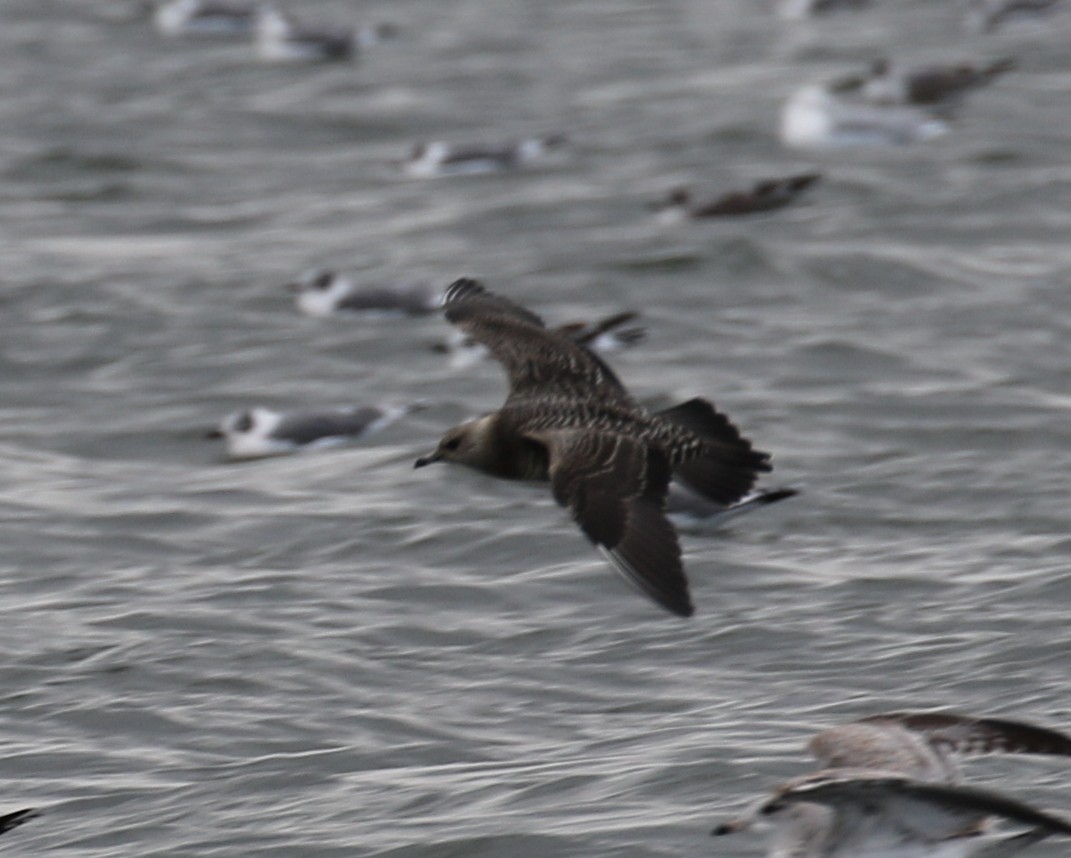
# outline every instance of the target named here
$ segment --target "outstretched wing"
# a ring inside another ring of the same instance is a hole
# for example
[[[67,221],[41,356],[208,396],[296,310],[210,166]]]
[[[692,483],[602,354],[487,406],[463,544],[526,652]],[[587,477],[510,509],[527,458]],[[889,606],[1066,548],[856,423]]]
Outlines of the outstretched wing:
[[[546,447],[549,454],[549,473],[555,499],[570,511],[579,527],[624,577],[660,606],[680,616],[690,616],[694,611],[683,569],[678,538],[663,509],[672,470],[663,454],[628,436],[584,430],[555,430],[529,433],[529,437]]]
[[[482,343],[504,367],[509,378],[510,392],[507,401],[548,394],[578,398],[596,397],[605,402],[631,403],[631,399],[611,369],[593,353],[561,333],[549,330],[538,316],[507,299],[489,292],[475,280],[463,278],[450,285],[444,295],[445,318],[476,341]]]
[[[849,836],[848,828],[864,824],[871,835],[900,836],[905,840],[939,841],[976,832],[987,816],[995,816],[1011,822],[1042,829],[1055,834],[1071,834],[1071,823],[1063,819],[996,792],[964,786],[922,782],[885,773],[862,770],[834,770],[807,776],[788,783],[775,794],[774,801],[819,803],[830,807],[838,814],[838,828],[845,836]]]
[[[989,718],[977,718],[950,713],[895,712],[876,715],[861,719],[856,723],[867,724],[895,724],[923,735],[930,744],[941,751],[967,755],[999,753],[1014,753],[1071,756],[1071,735],[1017,721]]]
[[[957,782],[959,774],[954,760],[930,743],[924,735],[895,720],[879,721],[862,720],[834,726],[818,733],[808,742],[808,749],[824,769],[858,769],[881,770],[927,781]]]

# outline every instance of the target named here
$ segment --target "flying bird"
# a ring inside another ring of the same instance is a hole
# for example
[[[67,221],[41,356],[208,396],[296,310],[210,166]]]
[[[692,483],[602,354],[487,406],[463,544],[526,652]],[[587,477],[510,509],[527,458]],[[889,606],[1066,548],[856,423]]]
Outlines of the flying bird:
[[[487,348],[508,372],[510,391],[501,409],[447,430],[434,452],[416,461],[416,468],[440,461],[455,462],[500,478],[549,482],[555,500],[569,511],[577,525],[623,576],[659,605],[682,617],[694,613],[677,535],[666,514],[664,501],[672,478],[716,504],[731,505],[749,493],[759,473],[771,470],[768,454],[757,450],[711,402],[695,398],[657,413],[648,413],[631,397],[612,370],[597,355],[562,332],[548,329],[537,315],[503,297],[490,293],[474,279],[459,279],[447,289],[444,299],[445,318]]]
[[[873,716],[825,730],[813,737],[807,746],[823,769],[785,782],[739,817],[714,828],[713,835],[728,835],[756,827],[772,828],[768,858],[967,858],[1004,858],[1054,834],[1071,835],[1071,822],[995,791],[962,786],[957,756],[1003,753],[1071,756],[1071,736],[1017,721],[964,716],[951,713],[899,712]],[[1024,833],[1001,837],[988,835],[996,820],[1028,827]]]

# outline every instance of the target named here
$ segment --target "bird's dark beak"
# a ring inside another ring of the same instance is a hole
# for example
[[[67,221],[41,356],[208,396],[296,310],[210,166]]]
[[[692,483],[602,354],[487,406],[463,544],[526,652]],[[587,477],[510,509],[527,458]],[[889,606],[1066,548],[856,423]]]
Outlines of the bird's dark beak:
[[[441,455],[434,453],[431,455],[417,459],[414,464],[414,468],[421,468],[441,460]]]
[[[214,429],[205,433],[203,437],[208,440],[216,440],[224,438],[224,435],[222,431],[218,429]]]

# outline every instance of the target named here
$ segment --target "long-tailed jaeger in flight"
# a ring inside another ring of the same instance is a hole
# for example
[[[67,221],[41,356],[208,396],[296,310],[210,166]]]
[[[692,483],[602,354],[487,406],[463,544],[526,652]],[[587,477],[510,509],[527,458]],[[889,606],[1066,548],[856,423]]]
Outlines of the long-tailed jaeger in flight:
[[[483,343],[508,373],[510,391],[501,409],[448,430],[433,453],[416,461],[417,468],[439,461],[456,462],[503,479],[549,481],[556,501],[569,510],[576,523],[620,573],[656,603],[682,617],[694,613],[677,535],[666,515],[665,502],[671,478],[715,504],[730,506],[750,492],[759,473],[770,471],[769,454],[757,450],[708,400],[696,399],[650,414],[636,403],[610,368],[598,356],[563,333],[547,328],[538,316],[507,299],[489,292],[473,279],[458,279],[445,291],[445,318],[479,343]]]
[[[1053,835],[1071,835],[1071,822],[995,791],[961,785],[956,757],[996,753],[1071,756],[1071,736],[1021,722],[936,712],[880,714],[828,729],[814,736],[807,746],[823,769],[785,782],[740,817],[718,826],[713,833],[721,836],[761,826],[772,829],[768,858],[1005,858]],[[1001,837],[990,831],[997,820],[1026,827],[1025,833]]]

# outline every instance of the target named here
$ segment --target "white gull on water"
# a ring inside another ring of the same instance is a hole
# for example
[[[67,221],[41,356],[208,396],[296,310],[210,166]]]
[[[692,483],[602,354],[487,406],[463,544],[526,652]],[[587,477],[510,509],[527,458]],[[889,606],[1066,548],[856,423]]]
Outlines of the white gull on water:
[[[235,4],[212,2],[201,0],[160,0],[154,8],[153,19],[156,29],[164,35],[173,36],[185,35],[196,36],[244,36],[252,33],[257,9],[253,4]]]
[[[948,124],[925,110],[911,106],[899,105],[883,106],[861,101],[853,101],[832,92],[824,85],[812,84],[799,89],[787,99],[782,110],[780,135],[785,145],[802,148],[871,145],[899,145],[933,139],[947,132]]]
[[[401,164],[406,172],[413,177],[429,177],[489,173],[509,171],[538,160],[566,143],[563,135],[549,135],[524,139],[517,141],[494,143],[454,143],[438,140],[419,143],[411,151],[408,158]]]
[[[258,57],[264,61],[290,63],[344,61],[355,58],[358,50],[373,46],[394,35],[394,28],[390,25],[373,25],[361,27],[311,27],[301,24],[289,14],[272,5],[263,5],[258,9],[255,24],[255,44]]]
[[[228,457],[232,459],[258,458],[340,446],[380,431],[415,409],[420,405],[380,405],[309,411],[278,412],[264,407],[258,407],[230,415],[223,420],[218,428],[207,433],[206,438],[224,440]]]
[[[305,271],[286,287],[294,294],[297,310],[309,316],[326,316],[349,313],[369,313],[387,315],[417,315],[433,312],[442,306],[442,289],[427,282],[406,283],[395,286],[358,287],[351,279],[333,270],[316,268]]]

